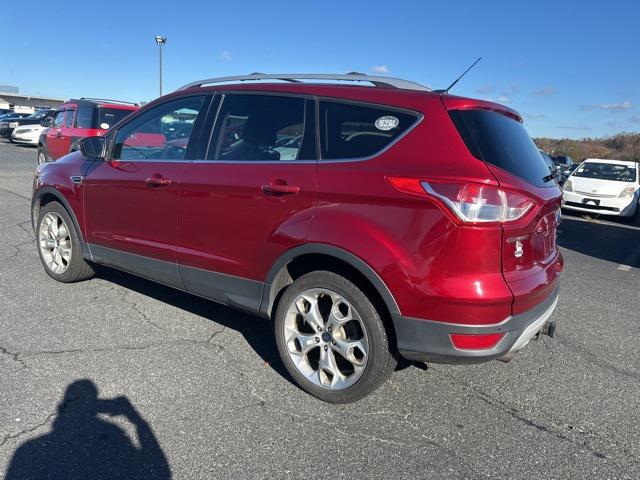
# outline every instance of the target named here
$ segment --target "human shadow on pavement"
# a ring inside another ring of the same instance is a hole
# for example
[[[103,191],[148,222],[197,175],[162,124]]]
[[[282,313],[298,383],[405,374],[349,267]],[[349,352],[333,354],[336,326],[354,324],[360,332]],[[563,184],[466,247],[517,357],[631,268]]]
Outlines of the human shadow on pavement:
[[[98,398],[98,389],[91,380],[83,379],[74,382],[67,387],[63,400],[57,407],[57,414],[51,432],[27,441],[18,447],[11,460],[6,475],[6,480],[16,480],[63,479],[67,480],[84,479],[100,480],[105,479],[146,479],[163,480],[171,478],[171,471],[167,460],[152,430],[125,396],[110,399]],[[122,417],[133,425],[137,440],[134,444],[123,428],[101,417],[102,415],[112,417]]]

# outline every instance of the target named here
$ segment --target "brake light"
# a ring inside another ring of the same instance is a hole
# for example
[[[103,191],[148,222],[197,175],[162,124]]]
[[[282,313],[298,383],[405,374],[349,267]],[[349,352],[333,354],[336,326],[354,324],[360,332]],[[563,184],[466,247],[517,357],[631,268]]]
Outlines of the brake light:
[[[493,333],[491,334],[450,334],[451,340],[455,348],[466,350],[483,350],[495,347],[503,337],[504,333]]]
[[[449,210],[460,221],[465,223],[512,222],[520,219],[535,206],[535,201],[519,193],[507,190],[491,185],[467,182],[441,181],[426,181],[414,178],[394,177],[389,177],[388,180],[393,187],[401,192],[419,196],[435,198]]]

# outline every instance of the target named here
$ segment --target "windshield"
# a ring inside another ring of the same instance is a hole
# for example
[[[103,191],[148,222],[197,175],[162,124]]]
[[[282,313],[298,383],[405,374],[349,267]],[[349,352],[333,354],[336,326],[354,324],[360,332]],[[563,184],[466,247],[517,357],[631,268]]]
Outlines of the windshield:
[[[632,166],[618,164],[598,163],[584,162],[577,168],[573,174],[574,177],[581,177],[615,181],[632,182],[636,181],[636,168]]]
[[[49,112],[47,111],[40,111],[28,116],[27,118],[33,119],[37,119],[45,117],[49,115]]]
[[[516,120],[501,113],[484,110],[455,110],[450,112],[451,117],[470,152],[479,159],[496,166],[537,186],[554,186],[556,183],[552,174],[553,163],[549,158],[550,166],[530,137],[523,125]]]

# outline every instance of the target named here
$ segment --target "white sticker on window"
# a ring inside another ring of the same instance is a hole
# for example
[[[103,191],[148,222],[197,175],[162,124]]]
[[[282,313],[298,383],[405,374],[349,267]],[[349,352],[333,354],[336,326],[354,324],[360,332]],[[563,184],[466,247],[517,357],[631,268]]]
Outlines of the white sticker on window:
[[[109,126],[111,126],[107,123],[101,123],[100,126],[101,129],[109,129]]]
[[[399,118],[392,116],[383,116],[378,118],[375,122],[376,128],[380,130],[385,131],[391,130],[399,126]]]

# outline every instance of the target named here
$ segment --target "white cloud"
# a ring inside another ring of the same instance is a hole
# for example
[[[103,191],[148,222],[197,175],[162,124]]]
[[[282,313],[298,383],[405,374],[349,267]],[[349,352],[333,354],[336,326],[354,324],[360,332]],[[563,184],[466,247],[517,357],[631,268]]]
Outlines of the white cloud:
[[[640,116],[633,116],[629,118],[629,121],[636,124],[640,124]]]
[[[545,114],[537,113],[532,113],[530,114],[526,114],[526,117],[530,119],[536,120],[537,119],[545,119],[546,117],[546,115]]]
[[[585,111],[589,111],[593,110],[598,109],[611,112],[615,112],[627,110],[633,108],[633,104],[629,101],[626,101],[622,103],[602,104],[595,104],[579,105],[579,109]]]
[[[373,73],[382,74],[388,74],[390,70],[389,69],[387,65],[383,64],[384,65],[380,65],[372,67],[371,70]]]
[[[231,51],[224,51],[219,55],[218,59],[222,61],[230,61],[233,59]]]
[[[556,128],[563,129],[574,130],[589,131],[593,129],[590,126],[586,125],[566,125],[564,126],[556,126]]]
[[[495,100],[497,103],[508,104],[512,101],[510,97],[503,95],[501,96],[500,96]]]

